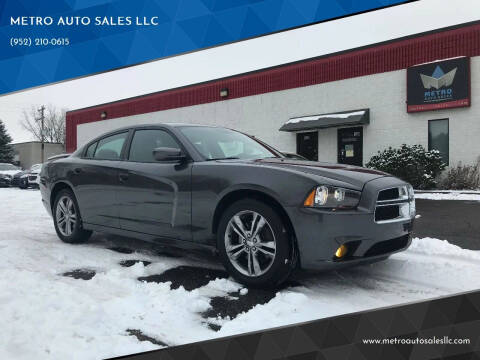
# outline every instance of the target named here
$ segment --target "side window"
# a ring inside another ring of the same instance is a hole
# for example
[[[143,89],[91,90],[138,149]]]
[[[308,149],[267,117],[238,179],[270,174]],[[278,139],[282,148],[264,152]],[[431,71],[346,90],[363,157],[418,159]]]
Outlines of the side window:
[[[121,152],[128,133],[127,132],[123,133],[117,134],[104,138],[98,142],[98,145],[94,153],[93,158],[98,159],[112,160],[116,160],[120,159]]]
[[[179,148],[178,144],[170,134],[163,130],[152,129],[150,130],[136,130],[130,148],[129,159],[130,161],[145,162],[154,162],[153,151],[155,148],[162,147]]]
[[[94,142],[96,143],[91,144],[87,149],[85,153],[85,157],[88,158],[93,158],[98,142]]]

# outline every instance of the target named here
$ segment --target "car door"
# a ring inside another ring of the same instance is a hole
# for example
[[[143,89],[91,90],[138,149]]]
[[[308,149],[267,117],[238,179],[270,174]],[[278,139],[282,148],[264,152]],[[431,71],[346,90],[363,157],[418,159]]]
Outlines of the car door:
[[[141,128],[134,131],[127,154],[127,160],[121,163],[119,173],[120,187],[117,195],[119,202],[120,224],[122,229],[164,237],[185,240],[191,240],[191,170],[192,166],[190,161],[155,161],[153,151],[157,147],[182,148],[176,138],[167,129],[151,128]]]
[[[82,157],[72,164],[70,179],[75,189],[75,192],[82,216],[82,220],[87,223],[115,228],[119,228],[119,216],[116,196],[119,184],[118,171],[119,164],[122,163],[121,158],[128,134],[128,130],[107,136],[89,145]]]

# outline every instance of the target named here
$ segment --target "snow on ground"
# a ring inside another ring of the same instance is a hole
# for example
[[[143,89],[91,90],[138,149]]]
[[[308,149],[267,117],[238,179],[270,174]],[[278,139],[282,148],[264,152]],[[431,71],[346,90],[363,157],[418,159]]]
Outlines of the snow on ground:
[[[453,200],[476,201],[480,201],[480,191],[470,191],[443,191],[415,192],[415,199],[441,200]]]
[[[0,339],[0,359],[94,359],[116,356],[160,348],[147,341],[140,341],[128,333],[126,329],[139,329],[146,335],[170,345],[175,345],[346,313],[423,299],[480,288],[480,252],[461,249],[445,241],[429,238],[415,239],[409,250],[395,255],[381,263],[334,272],[300,276],[300,285],[280,291],[269,301],[231,319],[217,319],[222,328],[217,333],[209,328],[200,314],[211,308],[210,301],[213,297],[225,296],[234,291],[240,291],[238,301],[252,293],[230,279],[217,279],[200,288],[189,291],[182,287],[172,290],[169,283],[150,283],[137,281],[137,277],[159,274],[168,269],[184,265],[218,268],[218,264],[210,264],[200,258],[190,257],[172,258],[145,251],[123,254],[107,249],[113,244],[97,236],[92,243],[72,245],[61,243],[56,236],[51,219],[41,205],[39,192],[34,190],[0,189],[0,319],[4,330]],[[91,269],[97,273],[90,281],[61,276],[63,272],[79,269]],[[130,267],[121,267],[119,261],[137,259],[153,262],[148,266],[138,263]]]

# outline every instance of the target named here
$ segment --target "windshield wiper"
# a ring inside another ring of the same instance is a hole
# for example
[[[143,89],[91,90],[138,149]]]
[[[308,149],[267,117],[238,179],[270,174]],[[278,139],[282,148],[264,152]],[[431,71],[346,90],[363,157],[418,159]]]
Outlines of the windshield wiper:
[[[218,158],[212,158],[206,159],[206,161],[210,161],[223,160],[238,159],[241,159],[238,157],[220,157]]]

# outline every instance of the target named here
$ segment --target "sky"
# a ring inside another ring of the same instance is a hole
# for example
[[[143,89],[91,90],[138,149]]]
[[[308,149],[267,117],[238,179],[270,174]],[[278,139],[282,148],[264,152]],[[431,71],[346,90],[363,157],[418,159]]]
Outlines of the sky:
[[[31,136],[20,124],[23,110],[44,105],[50,105],[71,110],[177,87],[242,73],[376,43],[427,31],[472,21],[480,20],[480,0],[422,0],[416,2],[283,32],[151,62],[140,65],[0,96],[0,115],[15,143],[32,140]]]

